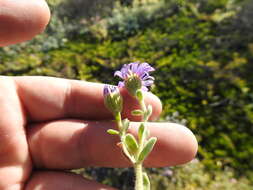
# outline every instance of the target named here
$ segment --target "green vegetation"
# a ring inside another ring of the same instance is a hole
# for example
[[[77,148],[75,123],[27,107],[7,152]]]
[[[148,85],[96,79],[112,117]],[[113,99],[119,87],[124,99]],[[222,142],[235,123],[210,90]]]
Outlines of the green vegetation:
[[[53,17],[47,32],[37,37],[32,41],[18,45],[0,49],[0,74],[5,75],[42,75],[63,77],[109,83],[116,82],[109,76],[123,64],[138,60],[149,62],[157,69],[155,73],[156,83],[152,90],[161,98],[164,108],[162,120],[178,122],[186,124],[196,135],[200,144],[198,157],[202,161],[196,166],[186,166],[182,168],[175,168],[175,176],[168,178],[173,182],[165,184],[172,189],[250,189],[249,184],[245,176],[253,182],[253,175],[250,171],[253,167],[253,85],[252,65],[253,57],[253,40],[252,1],[213,0],[187,1],[166,1],[146,0],[141,3],[129,1],[123,5],[118,0],[111,13],[98,7],[99,12],[94,11],[91,19],[80,13],[79,18],[71,16],[66,12],[61,11],[71,1],[56,1],[52,3]],[[127,175],[121,170],[114,170],[120,176],[116,179],[109,178],[101,180],[107,183],[117,184],[123,175]],[[153,182],[157,189],[167,189],[158,187],[158,181],[168,180],[163,176],[156,175]],[[228,181],[237,177],[237,185],[233,185]],[[226,170],[227,167],[232,168],[236,171]],[[105,170],[99,169],[96,174]],[[105,5],[112,4],[110,0]],[[110,170],[106,170],[109,177]],[[161,171],[157,170],[157,174]]]
[[[162,173],[163,175],[158,176],[153,174],[154,177],[152,181],[154,189],[162,189],[177,190],[181,189],[186,190],[228,190],[232,189],[235,190],[248,190],[252,189],[252,185],[250,183],[247,179],[242,177],[237,179],[235,177],[234,171],[229,168],[225,168],[223,172],[217,171],[207,173],[204,169],[203,164],[197,162],[188,164],[184,167],[176,167],[171,170],[164,169]]]

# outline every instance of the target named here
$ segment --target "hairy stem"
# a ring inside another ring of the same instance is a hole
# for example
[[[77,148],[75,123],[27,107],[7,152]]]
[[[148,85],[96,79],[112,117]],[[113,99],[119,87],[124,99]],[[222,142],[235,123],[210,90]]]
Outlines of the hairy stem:
[[[134,166],[135,175],[136,177],[135,186],[135,190],[142,190],[144,189],[143,180],[143,171],[142,162],[138,163],[138,161]],[[148,121],[149,117],[148,111],[144,101],[144,97],[142,93],[141,96],[137,97],[138,100],[141,107],[141,109],[143,112],[142,121],[144,125]],[[145,143],[147,139],[146,138],[148,137],[143,138],[139,139],[139,147],[136,158],[137,156],[138,158],[140,154],[143,149]]]
[[[135,182],[135,190],[143,190],[143,178],[142,167],[142,163],[138,163],[134,165],[134,169],[136,177]]]
[[[122,123],[121,114],[122,113],[118,112],[115,114],[115,118],[117,125],[118,129],[120,132],[121,134],[122,132]]]

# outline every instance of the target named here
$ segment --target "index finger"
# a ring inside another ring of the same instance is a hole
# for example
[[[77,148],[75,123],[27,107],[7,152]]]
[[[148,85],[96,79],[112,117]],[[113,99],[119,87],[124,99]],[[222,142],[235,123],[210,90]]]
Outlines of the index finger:
[[[104,85],[103,84],[74,80],[70,80],[51,77],[15,77],[19,96],[25,108],[28,119],[35,121],[44,121],[65,118],[76,118],[92,120],[101,120],[113,118],[111,113],[106,108],[104,105],[103,90]],[[132,120],[138,120],[139,118],[131,116],[130,111],[139,107],[137,100],[129,95],[125,90],[121,91],[124,101],[123,117],[127,117]],[[145,99],[145,103],[153,106],[153,113],[151,117],[151,121],[157,118],[161,112],[162,108],[161,102],[156,96],[150,93],[146,93]]]

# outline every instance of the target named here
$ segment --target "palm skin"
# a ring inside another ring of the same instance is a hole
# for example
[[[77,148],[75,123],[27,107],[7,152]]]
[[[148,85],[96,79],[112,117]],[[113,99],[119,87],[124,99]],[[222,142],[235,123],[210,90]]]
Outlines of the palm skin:
[[[103,105],[103,85],[101,84],[47,77],[1,77],[0,78],[0,190],[55,190],[86,189],[90,190],[97,189],[114,189],[92,181],[85,179],[77,175],[65,172],[66,169],[71,169],[90,166],[119,167],[128,167],[130,164],[116,145],[118,138],[107,134],[105,130],[115,127],[111,120],[112,116]],[[50,13],[44,0],[31,1],[27,0],[1,0],[0,5],[0,46],[8,45],[30,39],[39,32],[43,30],[48,22]],[[197,149],[197,143],[193,134],[186,128],[177,124],[165,123],[148,123],[151,135],[157,137],[158,141],[153,151],[144,164],[148,167],[160,167],[185,163],[189,161],[195,156]],[[126,90],[121,90],[125,100],[124,106],[123,117],[129,117],[134,121],[138,121],[138,118],[131,117],[130,110],[139,106],[136,100],[129,96]],[[155,120],[159,115],[162,109],[159,99],[150,93],[146,93],[145,103],[153,105],[154,110],[151,120]],[[138,122],[132,122],[129,132],[136,134]],[[19,30],[23,27],[26,29],[28,25],[30,30]]]

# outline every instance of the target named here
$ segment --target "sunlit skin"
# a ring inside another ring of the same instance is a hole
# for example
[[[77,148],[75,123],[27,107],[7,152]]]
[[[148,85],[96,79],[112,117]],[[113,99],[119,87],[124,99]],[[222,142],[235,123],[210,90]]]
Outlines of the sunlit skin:
[[[112,188],[67,172],[66,169],[70,169],[91,166],[118,167],[127,167],[131,165],[122,154],[120,148],[116,145],[119,139],[106,133],[107,129],[115,127],[114,123],[110,121],[113,117],[104,106],[103,99],[103,85],[94,83],[48,77],[9,77],[1,76],[0,81],[0,190],[7,190],[78,190],[88,189],[86,190],[113,189]],[[49,21],[50,13],[45,1],[41,0],[0,0],[0,46],[6,46],[31,39],[44,30]],[[194,158],[197,150],[197,143],[193,134],[186,128],[180,125],[168,123],[149,123],[148,124],[152,136],[156,136],[158,141],[152,153],[145,163],[146,167],[159,167],[183,164]],[[123,88],[121,92],[124,98],[124,107],[123,116],[128,117],[135,121],[131,123],[130,132],[135,135],[138,127],[138,118],[130,117],[130,111],[139,106],[136,102]],[[151,104],[154,110],[151,119],[155,120],[160,115],[162,108],[160,100],[151,93],[146,93],[145,104]]]

